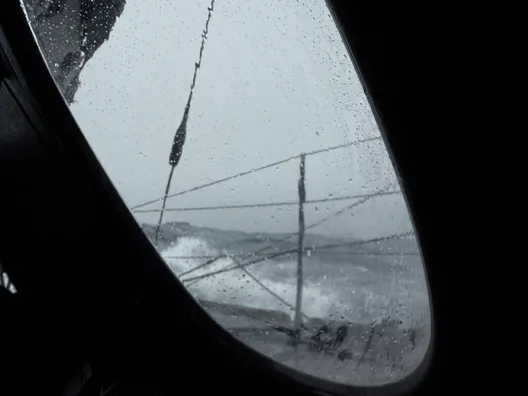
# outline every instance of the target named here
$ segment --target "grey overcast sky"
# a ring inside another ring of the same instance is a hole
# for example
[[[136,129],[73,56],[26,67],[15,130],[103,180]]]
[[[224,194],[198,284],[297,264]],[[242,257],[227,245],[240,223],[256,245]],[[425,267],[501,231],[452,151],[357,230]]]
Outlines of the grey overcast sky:
[[[349,56],[323,0],[216,0],[188,124],[186,142],[181,161],[175,171],[171,192],[176,192],[305,152],[379,135],[375,121]],[[175,130],[179,126],[189,90],[210,0],[172,0],[158,1],[129,0],[108,40],[88,63],[80,76],[82,84],[71,108],[93,149],[128,205],[132,206],[162,196],[169,171],[168,157]],[[354,146],[307,158],[307,199],[373,192],[397,181],[382,141]],[[295,161],[169,200],[167,207],[226,205],[296,200],[299,162]],[[314,229],[316,233],[369,238],[411,229],[403,198],[391,196],[372,200],[353,211]],[[297,211],[295,207],[167,213],[164,220],[187,221],[197,225],[238,230],[288,232],[297,228]],[[308,206],[305,221],[311,223],[352,203],[344,202]],[[158,215],[137,213],[137,221],[155,222]],[[160,208],[159,202],[144,209]]]

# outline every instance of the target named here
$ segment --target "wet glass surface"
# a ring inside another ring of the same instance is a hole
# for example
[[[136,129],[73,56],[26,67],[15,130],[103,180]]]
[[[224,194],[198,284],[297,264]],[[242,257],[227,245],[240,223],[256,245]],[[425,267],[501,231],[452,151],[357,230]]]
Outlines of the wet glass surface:
[[[374,386],[396,381],[413,371],[422,360],[430,340],[430,316],[426,280],[420,254],[400,185],[358,77],[324,1],[161,1],[154,3],[137,0],[25,0],[26,11],[54,79],[96,154],[139,223],[174,272],[213,317],[230,332],[260,352],[284,364],[331,381]]]

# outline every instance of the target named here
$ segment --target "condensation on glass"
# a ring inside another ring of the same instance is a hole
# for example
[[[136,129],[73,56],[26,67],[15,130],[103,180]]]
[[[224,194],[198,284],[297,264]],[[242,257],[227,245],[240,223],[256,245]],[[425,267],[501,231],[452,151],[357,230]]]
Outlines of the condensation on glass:
[[[232,334],[260,352],[284,364],[330,381],[372,386],[398,381],[414,370],[421,363],[430,340],[430,312],[426,280],[416,239],[399,183],[353,65],[323,0],[288,1],[218,0],[145,2],[140,0],[25,0],[27,13],[54,78],[100,161],[148,236],[160,251],[169,266],[212,316]]]

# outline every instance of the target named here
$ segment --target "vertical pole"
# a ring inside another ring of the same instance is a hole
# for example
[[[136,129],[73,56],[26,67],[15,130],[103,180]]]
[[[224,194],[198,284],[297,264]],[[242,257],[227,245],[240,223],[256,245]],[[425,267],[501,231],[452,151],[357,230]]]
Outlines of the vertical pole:
[[[302,153],[300,163],[300,176],[298,184],[299,204],[299,221],[298,244],[297,278],[297,283],[296,306],[294,322],[294,327],[296,332],[300,333],[302,321],[302,307],[303,285],[303,260],[304,238],[305,227],[304,210],[304,204],[306,200],[305,179],[305,155]]]

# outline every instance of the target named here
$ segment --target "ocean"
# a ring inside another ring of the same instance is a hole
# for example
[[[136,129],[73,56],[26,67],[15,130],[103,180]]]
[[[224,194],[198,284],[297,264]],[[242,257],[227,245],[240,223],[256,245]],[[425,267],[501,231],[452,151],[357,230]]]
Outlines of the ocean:
[[[303,270],[304,276],[302,306],[306,337],[308,341],[324,324],[335,330],[342,324],[349,329],[347,338],[341,347],[341,352],[347,350],[347,358],[337,350],[314,351],[313,345],[295,346],[288,342],[288,335],[273,330],[274,324],[292,328],[297,286],[297,236],[293,234],[271,233],[250,233],[199,227],[186,223],[165,223],[160,230],[159,251],[172,270],[211,315],[215,319],[245,343],[276,360],[305,372],[331,380],[359,385],[378,385],[399,379],[411,372],[423,360],[430,338],[430,312],[425,274],[416,240],[412,237],[388,239],[369,243],[314,234],[306,234],[304,248],[311,249],[303,253]],[[154,241],[155,225],[143,224],[144,232]]]

